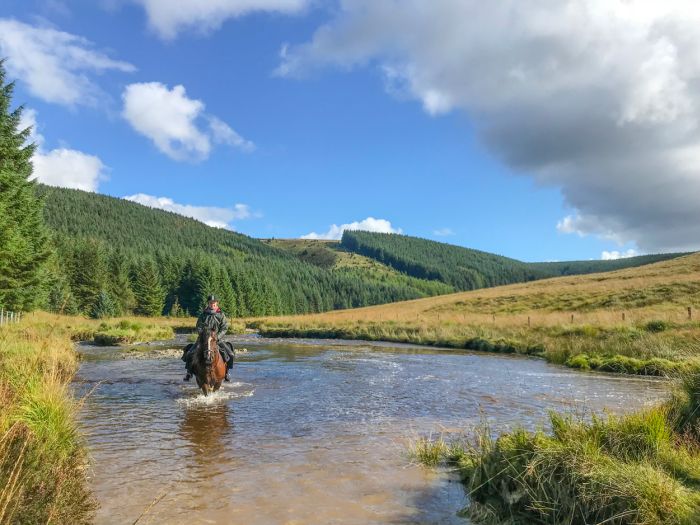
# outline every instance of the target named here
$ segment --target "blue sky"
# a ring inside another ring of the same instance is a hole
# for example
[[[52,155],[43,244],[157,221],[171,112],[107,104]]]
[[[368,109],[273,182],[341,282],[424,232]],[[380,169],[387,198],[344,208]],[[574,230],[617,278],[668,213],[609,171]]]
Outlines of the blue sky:
[[[366,1],[316,2],[301,0],[182,0],[183,12],[173,14],[164,0],[95,1],[4,0],[0,9],[0,50],[17,85],[14,100],[30,109],[27,124],[37,123],[37,176],[48,183],[83,188],[171,209],[257,237],[298,237],[303,235],[337,233],[346,224],[397,231],[528,260],[598,259],[605,252],[635,253],[696,248],[696,230],[681,231],[695,215],[676,216],[687,191],[651,194],[651,188],[675,188],[683,175],[695,184],[698,178],[675,164],[667,180],[658,180],[629,165],[620,173],[621,160],[638,158],[625,139],[643,129],[665,134],[690,109],[683,106],[669,117],[669,104],[656,107],[653,95],[667,99],[673,85],[646,97],[627,90],[626,76],[611,84],[595,63],[588,67],[597,74],[580,82],[587,91],[572,103],[566,97],[581,90],[573,73],[564,71],[563,88],[533,97],[526,81],[499,94],[499,77],[493,65],[501,58],[488,38],[462,42],[439,38],[445,20],[471,2],[436,1],[434,11],[408,0],[400,17],[382,12]],[[640,74],[655,42],[626,42],[639,56],[640,69],[629,70],[628,77]],[[516,66],[504,64],[512,76],[553,58],[531,53]],[[609,94],[611,112],[619,105],[621,115],[587,119],[603,106],[598,91]],[[662,13],[652,13],[642,22],[617,14],[632,30],[650,26]],[[417,28],[434,27],[419,46],[406,36],[415,20]],[[570,109],[592,101],[597,109],[578,114]],[[592,16],[588,30],[593,34],[601,22]],[[567,140],[567,130],[578,127],[575,141]],[[477,57],[492,57],[488,65],[478,65]],[[679,233],[667,243],[669,227]],[[547,79],[549,86],[558,85],[560,77]],[[678,143],[695,145],[686,135]],[[497,8],[489,20],[500,20]],[[481,45],[482,54],[468,54]]]

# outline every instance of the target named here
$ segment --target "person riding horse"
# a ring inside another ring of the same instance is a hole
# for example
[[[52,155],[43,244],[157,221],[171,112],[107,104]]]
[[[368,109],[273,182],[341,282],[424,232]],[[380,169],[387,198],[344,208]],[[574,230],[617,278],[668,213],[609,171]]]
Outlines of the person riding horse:
[[[217,298],[213,295],[209,295],[207,306],[200,315],[197,321],[196,328],[199,334],[205,329],[216,330],[219,344],[219,350],[223,358],[226,362],[226,370],[225,381],[230,381],[230,376],[229,372],[232,367],[235,356],[231,343],[225,343],[221,341],[221,337],[225,334],[229,327],[229,323],[223,311],[219,308]],[[192,359],[194,352],[195,344],[189,344],[184,348],[182,359],[185,363],[187,372],[183,381],[189,381],[192,376]]]

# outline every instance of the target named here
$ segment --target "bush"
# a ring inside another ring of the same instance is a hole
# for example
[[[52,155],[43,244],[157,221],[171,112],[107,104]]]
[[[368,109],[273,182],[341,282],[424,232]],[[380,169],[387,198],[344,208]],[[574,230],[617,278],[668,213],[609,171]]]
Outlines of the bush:
[[[667,322],[662,320],[653,320],[646,323],[644,327],[646,331],[654,333],[662,332],[668,329],[671,325]]]

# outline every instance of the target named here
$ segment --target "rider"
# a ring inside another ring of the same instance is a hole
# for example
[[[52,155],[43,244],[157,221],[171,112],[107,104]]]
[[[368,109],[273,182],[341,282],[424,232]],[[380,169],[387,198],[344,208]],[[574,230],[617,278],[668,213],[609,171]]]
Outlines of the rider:
[[[207,305],[197,320],[196,327],[198,333],[207,328],[216,330],[219,349],[222,355],[226,360],[226,370],[225,381],[230,381],[230,377],[229,372],[233,365],[235,355],[228,345],[221,341],[221,337],[225,334],[229,327],[229,323],[224,313],[218,306],[218,299],[213,295],[209,295]],[[191,349],[196,346],[192,344],[184,348],[182,359],[186,364],[187,373],[183,380],[188,381],[192,375],[190,368],[191,362]]]

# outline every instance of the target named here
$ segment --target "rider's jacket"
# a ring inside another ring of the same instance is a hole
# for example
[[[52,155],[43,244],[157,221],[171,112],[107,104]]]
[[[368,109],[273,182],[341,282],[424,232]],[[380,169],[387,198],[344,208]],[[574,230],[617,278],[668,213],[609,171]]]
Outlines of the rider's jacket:
[[[217,338],[219,338],[227,332],[229,325],[228,319],[220,308],[213,309],[206,307],[197,320],[196,328],[199,333],[205,328],[213,329],[217,331]]]

